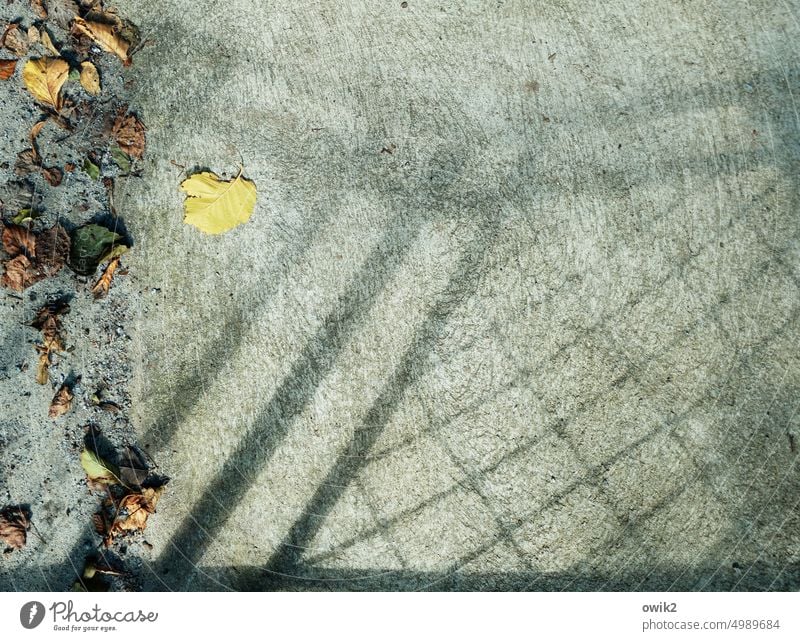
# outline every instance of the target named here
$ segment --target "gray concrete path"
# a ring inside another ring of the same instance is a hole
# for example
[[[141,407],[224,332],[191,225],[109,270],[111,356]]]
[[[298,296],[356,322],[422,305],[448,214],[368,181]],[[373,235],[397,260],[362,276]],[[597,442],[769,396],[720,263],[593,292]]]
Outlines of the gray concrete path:
[[[796,589],[800,586],[799,333],[800,5],[776,0],[406,2],[144,2],[118,3],[152,40],[132,66],[138,108],[149,129],[145,179],[119,185],[118,206],[137,244],[128,261],[139,304],[133,328],[133,419],[140,441],[173,480],[146,532],[153,549],[142,570],[145,589]],[[260,192],[252,222],[221,237],[208,237],[181,223],[180,164],[233,175],[241,164]]]

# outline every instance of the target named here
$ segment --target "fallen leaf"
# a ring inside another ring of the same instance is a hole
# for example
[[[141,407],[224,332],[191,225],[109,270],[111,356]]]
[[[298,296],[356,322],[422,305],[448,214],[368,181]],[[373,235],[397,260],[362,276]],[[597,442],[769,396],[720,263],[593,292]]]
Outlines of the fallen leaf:
[[[37,122],[32,126],[29,136],[32,146],[35,147],[35,140],[41,132],[47,122],[48,122],[49,118],[46,118]]]
[[[118,144],[121,150],[130,156],[136,158],[141,158],[145,149],[145,128],[142,122],[134,115],[128,112],[127,107],[122,107],[118,112],[112,127],[112,135]]]
[[[97,566],[95,560],[89,558],[86,562],[81,577],[75,581],[72,587],[72,591],[77,592],[106,592],[110,590],[110,584],[99,575],[107,574],[112,575],[122,575],[123,573],[114,571],[109,569],[102,569]]]
[[[29,208],[21,209],[18,214],[11,219],[11,222],[19,225],[28,222],[32,221],[38,215]]]
[[[128,252],[130,248],[128,246],[120,244],[112,246],[101,258],[99,262],[101,263],[109,261],[121,256]]]
[[[62,28],[66,30],[68,29],[72,20],[79,12],[79,8],[74,0],[46,0],[47,12],[52,20]],[[85,1],[80,4],[90,4]]]
[[[105,297],[108,293],[112,282],[113,276],[120,263],[120,258],[115,256],[108,264],[100,278],[91,290],[95,299],[99,299]]]
[[[56,302],[48,304],[39,309],[36,317],[30,325],[42,332],[43,340],[42,348],[47,351],[64,351],[63,338],[60,317],[70,311],[69,305],[62,301],[56,301]]]
[[[86,92],[94,96],[99,95],[101,90],[99,73],[95,65],[90,62],[84,62],[81,64],[80,79],[80,83]]]
[[[43,0],[30,0],[31,7],[35,14],[39,17],[45,19],[49,16]]]
[[[101,225],[89,224],[76,229],[73,233],[70,251],[69,265],[77,273],[83,275],[90,275],[94,273],[100,263],[114,257],[110,254],[120,247],[127,251],[126,245],[117,244],[123,237]]]
[[[133,493],[126,495],[119,503],[119,515],[110,528],[109,533],[110,537],[130,531],[144,531],[148,517],[155,512],[157,503],[164,490],[163,486],[158,488],[144,488],[140,494]]]
[[[108,527],[106,521],[102,512],[98,512],[93,515],[92,518],[93,525],[96,533],[104,537],[106,536],[108,531]]]
[[[181,183],[180,189],[188,194],[185,204],[185,215],[184,222],[193,225],[207,234],[220,234],[248,221],[252,214],[256,200],[256,188],[253,182],[242,177],[241,173],[232,181],[224,181],[212,172],[202,172],[191,176]]]
[[[140,454],[135,449],[128,446],[124,454],[121,458],[120,467],[119,466],[121,480],[128,486],[138,488],[145,482],[149,475],[149,470],[147,465]],[[107,401],[101,401],[101,404]]]
[[[42,174],[47,181],[50,185],[55,187],[60,185],[63,179],[63,173],[61,169],[56,167],[43,167],[42,170]]]
[[[69,411],[72,405],[73,395],[69,385],[65,382],[58,390],[51,403],[48,414],[51,419],[56,419]]]
[[[8,60],[4,59],[0,61],[0,80],[7,80],[12,77],[15,71],[17,62],[16,60]]]
[[[28,287],[43,279],[44,275],[40,273],[32,265],[26,256],[20,255],[10,260],[4,262],[5,271],[0,282],[3,286],[16,291],[23,291]]]
[[[60,224],[57,223],[50,228],[40,233],[37,238],[36,245],[37,254],[36,258],[37,262],[37,266],[44,275],[48,277],[53,276],[61,270],[66,263],[70,250],[70,238],[67,232]]]
[[[54,44],[47,30],[43,29],[40,33],[40,37],[41,43],[46,50],[52,55],[57,58],[61,55],[59,50]]]
[[[36,252],[36,236],[26,227],[13,224],[9,225],[7,224],[3,226],[2,239],[3,249],[10,255],[14,257],[20,254],[24,254],[29,257],[34,257]]]
[[[49,380],[50,352],[48,351],[44,351],[40,353],[39,359],[37,364],[36,381],[39,385],[45,385]]]
[[[3,35],[0,39],[0,45],[12,52],[16,57],[22,57],[27,54],[29,46],[27,33],[22,30],[18,24],[12,23],[7,26]]]
[[[112,466],[105,461],[98,455],[85,447],[80,456],[80,462],[85,472],[90,485],[96,488],[105,485],[110,485],[119,484],[120,480],[114,470]]]
[[[40,31],[33,25],[28,28],[27,32],[27,36],[29,45],[33,45],[41,41],[41,35]]]
[[[25,210],[29,211],[29,217],[34,217],[37,212],[37,207],[39,203],[40,195],[33,184],[29,179],[7,182],[0,190],[0,200],[2,200],[2,208],[10,214],[14,212],[21,212]],[[19,224],[18,215],[12,216],[12,222]]]
[[[97,404],[99,408],[110,413],[115,414],[119,413],[121,410],[120,406],[112,401],[101,401]]]
[[[0,537],[11,549],[21,549],[26,545],[27,535],[27,531],[30,527],[30,523],[32,516],[29,508],[25,506],[18,505],[14,506],[4,506],[0,512]]]
[[[129,174],[131,169],[132,161],[131,157],[123,151],[117,146],[111,147],[110,153],[113,161],[119,168],[123,175]]]
[[[40,160],[38,154],[35,149],[31,148],[32,149],[25,149],[17,155],[14,168],[17,175],[24,176],[40,171]]]
[[[65,60],[58,58],[41,58],[28,61],[23,70],[23,81],[27,89],[32,93],[36,100],[46,106],[51,107],[58,111],[63,107],[63,101],[60,91],[68,76],[69,66]]]
[[[89,37],[103,49],[116,55],[122,60],[125,65],[130,64],[128,53],[130,47],[130,43],[126,41],[117,33],[114,25],[97,22],[88,22],[82,18],[76,16],[73,20],[73,30],[78,33]]]
[[[83,162],[83,169],[93,180],[97,180],[100,175],[100,168],[88,158]]]

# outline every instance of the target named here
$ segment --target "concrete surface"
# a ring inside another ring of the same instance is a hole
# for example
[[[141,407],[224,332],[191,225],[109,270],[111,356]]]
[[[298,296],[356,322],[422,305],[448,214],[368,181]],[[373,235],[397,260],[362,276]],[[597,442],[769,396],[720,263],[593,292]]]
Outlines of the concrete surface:
[[[132,419],[138,438],[172,481],[145,535],[154,548],[142,558],[143,589],[681,589],[798,589],[800,582],[798,433],[800,260],[798,211],[800,7],[795,2],[715,0],[431,2],[294,2],[282,5],[235,1],[117,3],[152,39],[128,72],[137,87],[133,103],[149,127],[145,180],[120,185],[116,199],[137,246],[131,255]],[[252,222],[221,237],[208,237],[181,223],[180,165],[235,175],[241,163],[260,193]],[[69,568],[64,558],[38,559],[31,567]]]

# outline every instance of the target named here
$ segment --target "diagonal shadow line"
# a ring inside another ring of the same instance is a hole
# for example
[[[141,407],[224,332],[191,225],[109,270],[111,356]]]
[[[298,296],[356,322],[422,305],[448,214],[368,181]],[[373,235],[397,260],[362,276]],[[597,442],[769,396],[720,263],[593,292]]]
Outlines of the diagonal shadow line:
[[[534,511],[519,519],[518,523],[505,528],[509,534],[523,525],[525,520],[551,507],[579,487],[585,485],[596,485],[604,473],[604,465],[614,464],[651,439],[678,424],[709,398],[713,391],[713,385],[708,385],[704,393],[700,395],[679,414],[671,414],[659,425],[605,459],[602,463],[585,468],[584,472],[569,484],[551,496],[547,502]],[[748,352],[740,354],[729,375],[746,365],[777,338],[793,326],[796,317],[791,315],[787,320],[764,337]],[[415,515],[423,509],[440,501],[463,487],[458,482],[430,497],[422,503],[408,510],[403,511],[383,523],[385,528],[402,522]],[[499,468],[503,463],[527,452],[539,442],[541,435],[535,435],[490,465],[477,471],[475,477],[482,477]],[[324,561],[335,556],[337,552],[380,532],[380,528],[374,527],[346,541],[330,551],[315,557],[315,562]],[[602,393],[596,396],[586,405],[566,420],[568,424],[592,408],[604,397]],[[487,551],[497,541],[493,541],[478,548],[480,553]],[[558,422],[554,422],[545,432],[556,429]],[[639,365],[633,362],[627,369],[633,370]],[[464,558],[464,562],[468,562],[474,558],[470,555]],[[679,344],[680,338],[674,344]]]
[[[162,429],[166,428],[167,430],[172,429],[174,432],[174,428],[169,427],[177,424],[172,421],[165,425],[164,421],[160,421],[161,425],[153,427],[157,429]],[[184,416],[187,414],[189,409],[194,406],[194,403],[189,403],[185,406],[187,411],[184,411]],[[168,441],[171,435],[172,434],[168,434],[166,440]],[[302,359],[307,354],[304,352]],[[148,436],[150,433],[148,431]]]
[[[437,338],[437,331],[461,304],[473,295],[486,268],[485,256],[494,244],[500,231],[501,216],[495,213],[486,218],[455,268],[438,301],[428,313],[424,324],[417,330],[414,339],[366,414],[361,426],[356,430],[350,443],[340,455],[308,503],[303,513],[293,525],[280,546],[266,564],[266,573],[291,574],[301,563],[301,554],[318,532],[326,517],[369,459],[365,456],[377,441],[406,392],[428,366],[426,361]],[[281,576],[273,579],[280,582]]]
[[[145,439],[155,438],[159,433],[174,432],[173,425],[177,430],[177,423],[167,419],[170,417],[174,417],[175,413],[168,408],[165,408],[165,418],[159,419],[158,424],[153,426],[146,432]],[[766,85],[771,85],[773,84],[782,85],[786,82],[783,76],[776,71],[770,69],[770,71],[758,74],[753,77]],[[72,556],[80,556],[82,550],[91,538],[91,529],[87,529],[86,536],[76,542]],[[184,417],[190,414],[196,402],[189,402],[180,406],[179,413]],[[191,396],[199,389],[190,385],[185,387]],[[650,104],[645,100],[640,107],[644,107]],[[719,104],[726,104],[726,100],[719,100]],[[169,433],[164,441],[169,442]],[[770,164],[776,160],[773,156]],[[686,102],[677,100],[674,102]],[[224,362],[223,358],[220,362]],[[224,348],[228,346],[223,345]]]
[[[197,361],[204,363],[204,367],[181,379],[178,385],[170,394],[170,399],[156,412],[157,418],[139,439],[148,455],[170,443],[177,431],[195,410],[202,397],[207,384],[218,377],[241,342],[244,332],[235,331],[251,321],[242,306],[237,306],[226,319],[220,338],[207,347]],[[97,548],[94,528],[87,525],[76,539],[72,548],[66,555],[64,562],[47,568],[53,583],[61,583],[56,577],[71,575],[79,579],[86,555]],[[300,235],[273,263],[280,265],[304,255],[306,249],[321,232],[326,219],[321,219]],[[262,296],[261,301],[274,295],[278,288],[277,283]]]
[[[210,344],[195,361],[205,365],[201,368],[193,368],[192,372],[183,378],[176,389],[170,391],[170,399],[155,412],[156,420],[145,431],[140,440],[149,452],[167,446],[188,417],[194,413],[203,396],[208,383],[218,378],[240,345],[245,335],[244,328],[250,325],[253,320],[251,312],[238,304],[226,318],[219,339]],[[295,238],[283,252],[271,261],[278,266],[288,263],[295,263],[302,259],[322,230],[327,217],[315,222],[311,227]],[[281,280],[275,278],[259,298],[260,305],[277,294]]]
[[[233,508],[243,497],[256,475],[264,468],[287,433],[292,422],[308,405],[319,385],[331,369],[348,338],[360,324],[377,297],[384,288],[421,232],[421,220],[406,222],[404,216],[395,216],[388,230],[367,258],[345,293],[341,295],[315,336],[311,338],[289,372],[254,422],[254,426],[240,442],[191,509],[170,541],[174,554],[163,553],[154,570],[161,573],[168,571],[186,580],[204,553],[228,519]],[[202,524],[198,523],[195,514],[202,515]]]

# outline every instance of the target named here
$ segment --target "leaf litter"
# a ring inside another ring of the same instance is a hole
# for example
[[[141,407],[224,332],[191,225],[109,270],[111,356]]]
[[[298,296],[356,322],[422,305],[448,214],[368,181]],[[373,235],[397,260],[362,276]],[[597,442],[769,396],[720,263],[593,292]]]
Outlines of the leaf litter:
[[[46,387],[53,380],[53,395],[47,410],[48,417],[63,425],[68,435],[79,429],[87,430],[87,442],[96,442],[104,415],[111,420],[109,435],[124,445],[120,454],[102,454],[93,446],[75,452],[74,465],[82,467],[90,487],[104,494],[93,521],[106,551],[88,557],[76,589],[110,589],[132,579],[121,558],[110,550],[125,554],[130,544],[116,545],[144,530],[162,495],[167,478],[155,473],[135,445],[127,414],[129,404],[123,363],[101,361],[109,346],[119,345],[120,326],[90,326],[72,336],[69,348],[65,328],[90,317],[114,323],[124,318],[124,299],[112,296],[118,277],[127,273],[121,262],[132,245],[113,203],[115,178],[138,176],[137,164],[146,152],[146,125],[122,96],[126,87],[120,74],[141,44],[138,28],[99,1],[30,0],[31,23],[16,20],[0,27],[0,80],[22,86],[21,100],[27,96],[31,118],[29,145],[9,161],[19,179],[0,185],[0,231],[2,235],[0,286],[19,293],[31,288],[30,300],[39,300],[30,326],[37,331],[35,383]],[[32,516],[28,507],[17,505],[0,510],[0,536],[11,551],[25,547]],[[98,356],[86,366],[99,391],[89,397],[79,375],[57,371],[70,364],[72,347],[88,340]],[[68,190],[72,210],[55,211],[42,206],[53,200],[41,198],[51,189]],[[109,383],[117,388],[112,401],[102,391]],[[124,354],[124,349],[114,348],[112,355]],[[72,321],[71,308],[79,315]],[[153,548],[142,541],[143,549]]]

